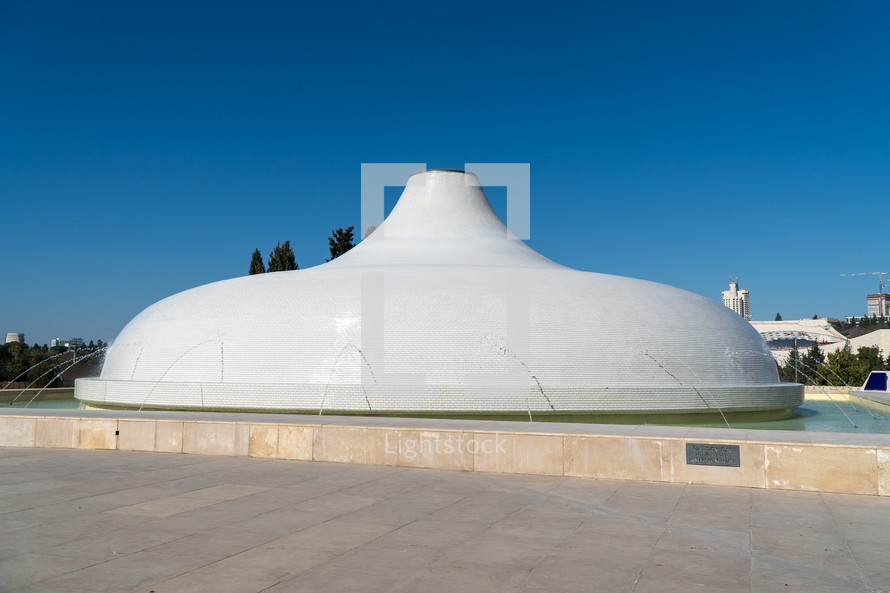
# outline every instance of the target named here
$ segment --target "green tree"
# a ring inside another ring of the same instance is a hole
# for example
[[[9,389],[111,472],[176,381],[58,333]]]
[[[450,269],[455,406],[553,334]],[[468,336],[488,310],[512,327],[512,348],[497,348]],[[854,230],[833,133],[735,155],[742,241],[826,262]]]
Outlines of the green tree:
[[[37,344],[30,346],[23,344],[11,343],[0,345],[0,381],[11,381],[17,377],[19,381],[30,383],[34,380],[34,387],[44,387],[55,378],[55,373],[50,372],[53,367],[59,364],[59,360],[48,360],[56,353]],[[34,367],[29,372],[24,372],[30,367]]]
[[[262,256],[258,248],[253,252],[252,256],[249,269],[249,275],[252,275],[266,272],[263,262]]]
[[[332,234],[329,240],[329,248],[331,257],[328,261],[335,259],[347,252],[354,247],[353,241],[354,237],[353,233],[354,227],[351,226],[346,229],[340,228],[332,230]]]
[[[857,385],[863,383],[864,377],[860,382],[861,370],[861,364],[852,353],[849,341],[846,341],[844,347],[828,354],[826,364],[827,368],[830,370],[826,375],[830,385],[838,386],[843,384],[852,385]]]
[[[887,368],[887,361],[883,359],[881,352],[877,347],[860,347],[856,354],[852,354],[849,342],[847,342],[844,348],[828,354],[827,359],[827,366],[835,373],[840,376],[840,380],[835,377],[828,377],[832,384],[840,384],[842,380],[846,385],[858,386],[863,384],[872,370],[881,370]]]
[[[814,385],[823,385],[827,382],[823,377],[825,374],[825,370],[820,368],[825,362],[825,358],[819,346],[818,342],[814,342],[801,359],[802,367],[802,371]]]
[[[784,382],[797,383],[806,380],[801,378],[800,369],[798,364],[800,357],[799,353],[795,347],[792,347],[785,364],[780,369],[780,380]]]
[[[881,370],[885,369],[886,365],[879,348],[875,347],[860,347],[857,352],[856,355],[857,360],[861,362],[864,368],[869,372],[873,370]]]
[[[777,313],[775,319],[775,321],[782,321],[782,317],[780,313]]]
[[[294,253],[289,243],[288,239],[284,244],[278,243],[269,256],[267,267],[267,272],[288,271],[298,269]]]

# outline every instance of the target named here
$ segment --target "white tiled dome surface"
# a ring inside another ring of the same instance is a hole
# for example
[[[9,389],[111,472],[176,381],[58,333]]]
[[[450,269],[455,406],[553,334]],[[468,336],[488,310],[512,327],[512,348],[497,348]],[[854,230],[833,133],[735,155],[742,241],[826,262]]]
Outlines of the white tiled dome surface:
[[[803,401],[802,386],[779,384],[774,360],[759,334],[740,316],[712,300],[669,286],[628,278],[576,271],[553,263],[511,236],[492,210],[474,175],[434,170],[413,175],[392,214],[369,238],[335,261],[311,269],[242,277],[203,286],[166,298],[143,311],[125,327],[109,349],[100,379],[78,380],[75,395],[85,402],[151,407],[263,409],[336,412],[565,413],[636,411],[746,410],[791,407]]]

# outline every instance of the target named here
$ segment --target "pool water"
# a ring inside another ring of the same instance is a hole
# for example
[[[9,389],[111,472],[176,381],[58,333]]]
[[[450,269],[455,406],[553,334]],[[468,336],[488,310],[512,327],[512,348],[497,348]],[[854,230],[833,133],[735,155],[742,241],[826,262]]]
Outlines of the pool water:
[[[44,401],[34,401],[29,404],[27,400],[23,401],[18,401],[13,404],[0,405],[0,410],[1,412],[3,407],[23,408],[56,409],[79,409],[83,406],[80,401],[74,400]]]
[[[890,416],[863,407],[844,400],[839,400],[835,402],[814,400],[806,402],[795,409],[795,414],[792,418],[757,422],[730,422],[731,428],[750,429],[830,432],[890,434]],[[61,409],[81,409],[81,403],[73,398],[53,401],[35,401],[29,404],[25,401],[18,401],[10,407],[16,408]],[[687,423],[691,426],[716,427],[726,427],[724,422],[710,422],[698,424]],[[0,405],[0,414],[5,406]]]
[[[802,405],[795,408],[795,414],[792,418],[762,422],[730,422],[731,428],[825,432],[867,433],[890,434],[890,416],[863,407],[844,400],[834,401],[807,401]],[[700,426],[717,427],[726,427],[725,423],[708,423]]]

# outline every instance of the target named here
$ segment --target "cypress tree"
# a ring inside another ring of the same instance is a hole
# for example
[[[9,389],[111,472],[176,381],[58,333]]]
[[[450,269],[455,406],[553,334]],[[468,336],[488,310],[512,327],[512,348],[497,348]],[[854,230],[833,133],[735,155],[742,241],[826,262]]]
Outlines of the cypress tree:
[[[263,262],[261,254],[258,248],[253,252],[252,256],[249,269],[249,275],[259,274],[265,272],[265,268]]]
[[[289,243],[289,239],[283,245],[279,242],[270,254],[267,269],[268,272],[286,271],[298,269],[294,253]]]
[[[791,349],[785,365],[781,367],[780,374],[780,380],[784,382],[791,382],[795,383],[799,382],[800,375],[797,363],[801,357],[796,349],[796,340],[794,345]]]

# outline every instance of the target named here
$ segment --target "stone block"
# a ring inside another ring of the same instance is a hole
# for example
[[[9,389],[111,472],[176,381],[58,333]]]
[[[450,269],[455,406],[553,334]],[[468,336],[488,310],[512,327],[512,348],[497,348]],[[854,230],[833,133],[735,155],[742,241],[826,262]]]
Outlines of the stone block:
[[[596,478],[659,481],[663,480],[662,461],[662,440],[616,436],[608,437],[577,435],[565,435],[565,475]]]
[[[399,456],[398,452],[399,440],[399,430],[391,427],[369,427],[368,434],[368,464],[395,466],[399,465]]]
[[[876,450],[871,448],[818,445],[808,446],[765,444],[766,460],[765,470],[768,489],[772,488],[874,495],[878,494],[878,463]]]
[[[183,453],[189,453],[211,455],[226,455],[230,456],[237,455],[240,449],[238,435],[237,424],[233,422],[216,422],[188,421],[183,423]]]
[[[462,431],[432,431],[416,429],[412,430],[398,430],[398,466],[466,471],[473,471],[473,451],[479,446],[474,440],[474,433]]]
[[[234,455],[239,456],[250,456],[250,424],[240,423],[236,423],[235,430]],[[276,439],[276,449],[277,447],[277,437]]]
[[[876,452],[877,457],[878,481],[878,494],[882,496],[890,496],[890,449],[878,449]]]
[[[179,453],[183,453],[183,422],[179,421],[163,420],[158,420],[156,424],[155,451],[162,452]]]
[[[31,447],[35,446],[36,427],[36,418],[32,417],[12,416],[4,416],[0,418],[0,446],[17,447]]]
[[[118,429],[118,421],[114,420],[82,418],[79,423],[79,440],[78,444],[79,448],[88,449],[117,449],[117,437],[115,433]]]
[[[313,436],[313,460],[322,461],[365,464],[368,457],[367,434],[368,429],[364,427],[351,427],[331,425],[314,427]]]
[[[47,417],[47,418],[36,418],[36,426],[34,446],[38,447],[59,448],[76,448],[79,437],[78,426],[79,418],[57,418]]]
[[[278,426],[278,458],[284,459],[305,460],[313,460],[313,427],[282,424]]]
[[[119,435],[117,441],[117,448],[121,450],[144,451],[155,451],[156,427],[156,421],[152,420],[141,420],[119,419],[118,426]]]
[[[544,435],[521,433],[478,433],[474,433],[474,470],[487,472],[548,475],[562,475],[563,467],[564,439],[562,435]]]
[[[766,488],[764,445],[714,440],[706,441],[710,443],[738,445],[740,466],[736,467],[697,465],[687,464],[687,440],[682,440],[663,440],[664,470],[663,479],[670,482]],[[692,442],[704,442],[699,439]]]
[[[279,453],[278,449],[279,441],[279,426],[276,424],[253,424],[249,425],[244,425],[249,427],[249,456],[253,457],[270,458],[277,458]]]

